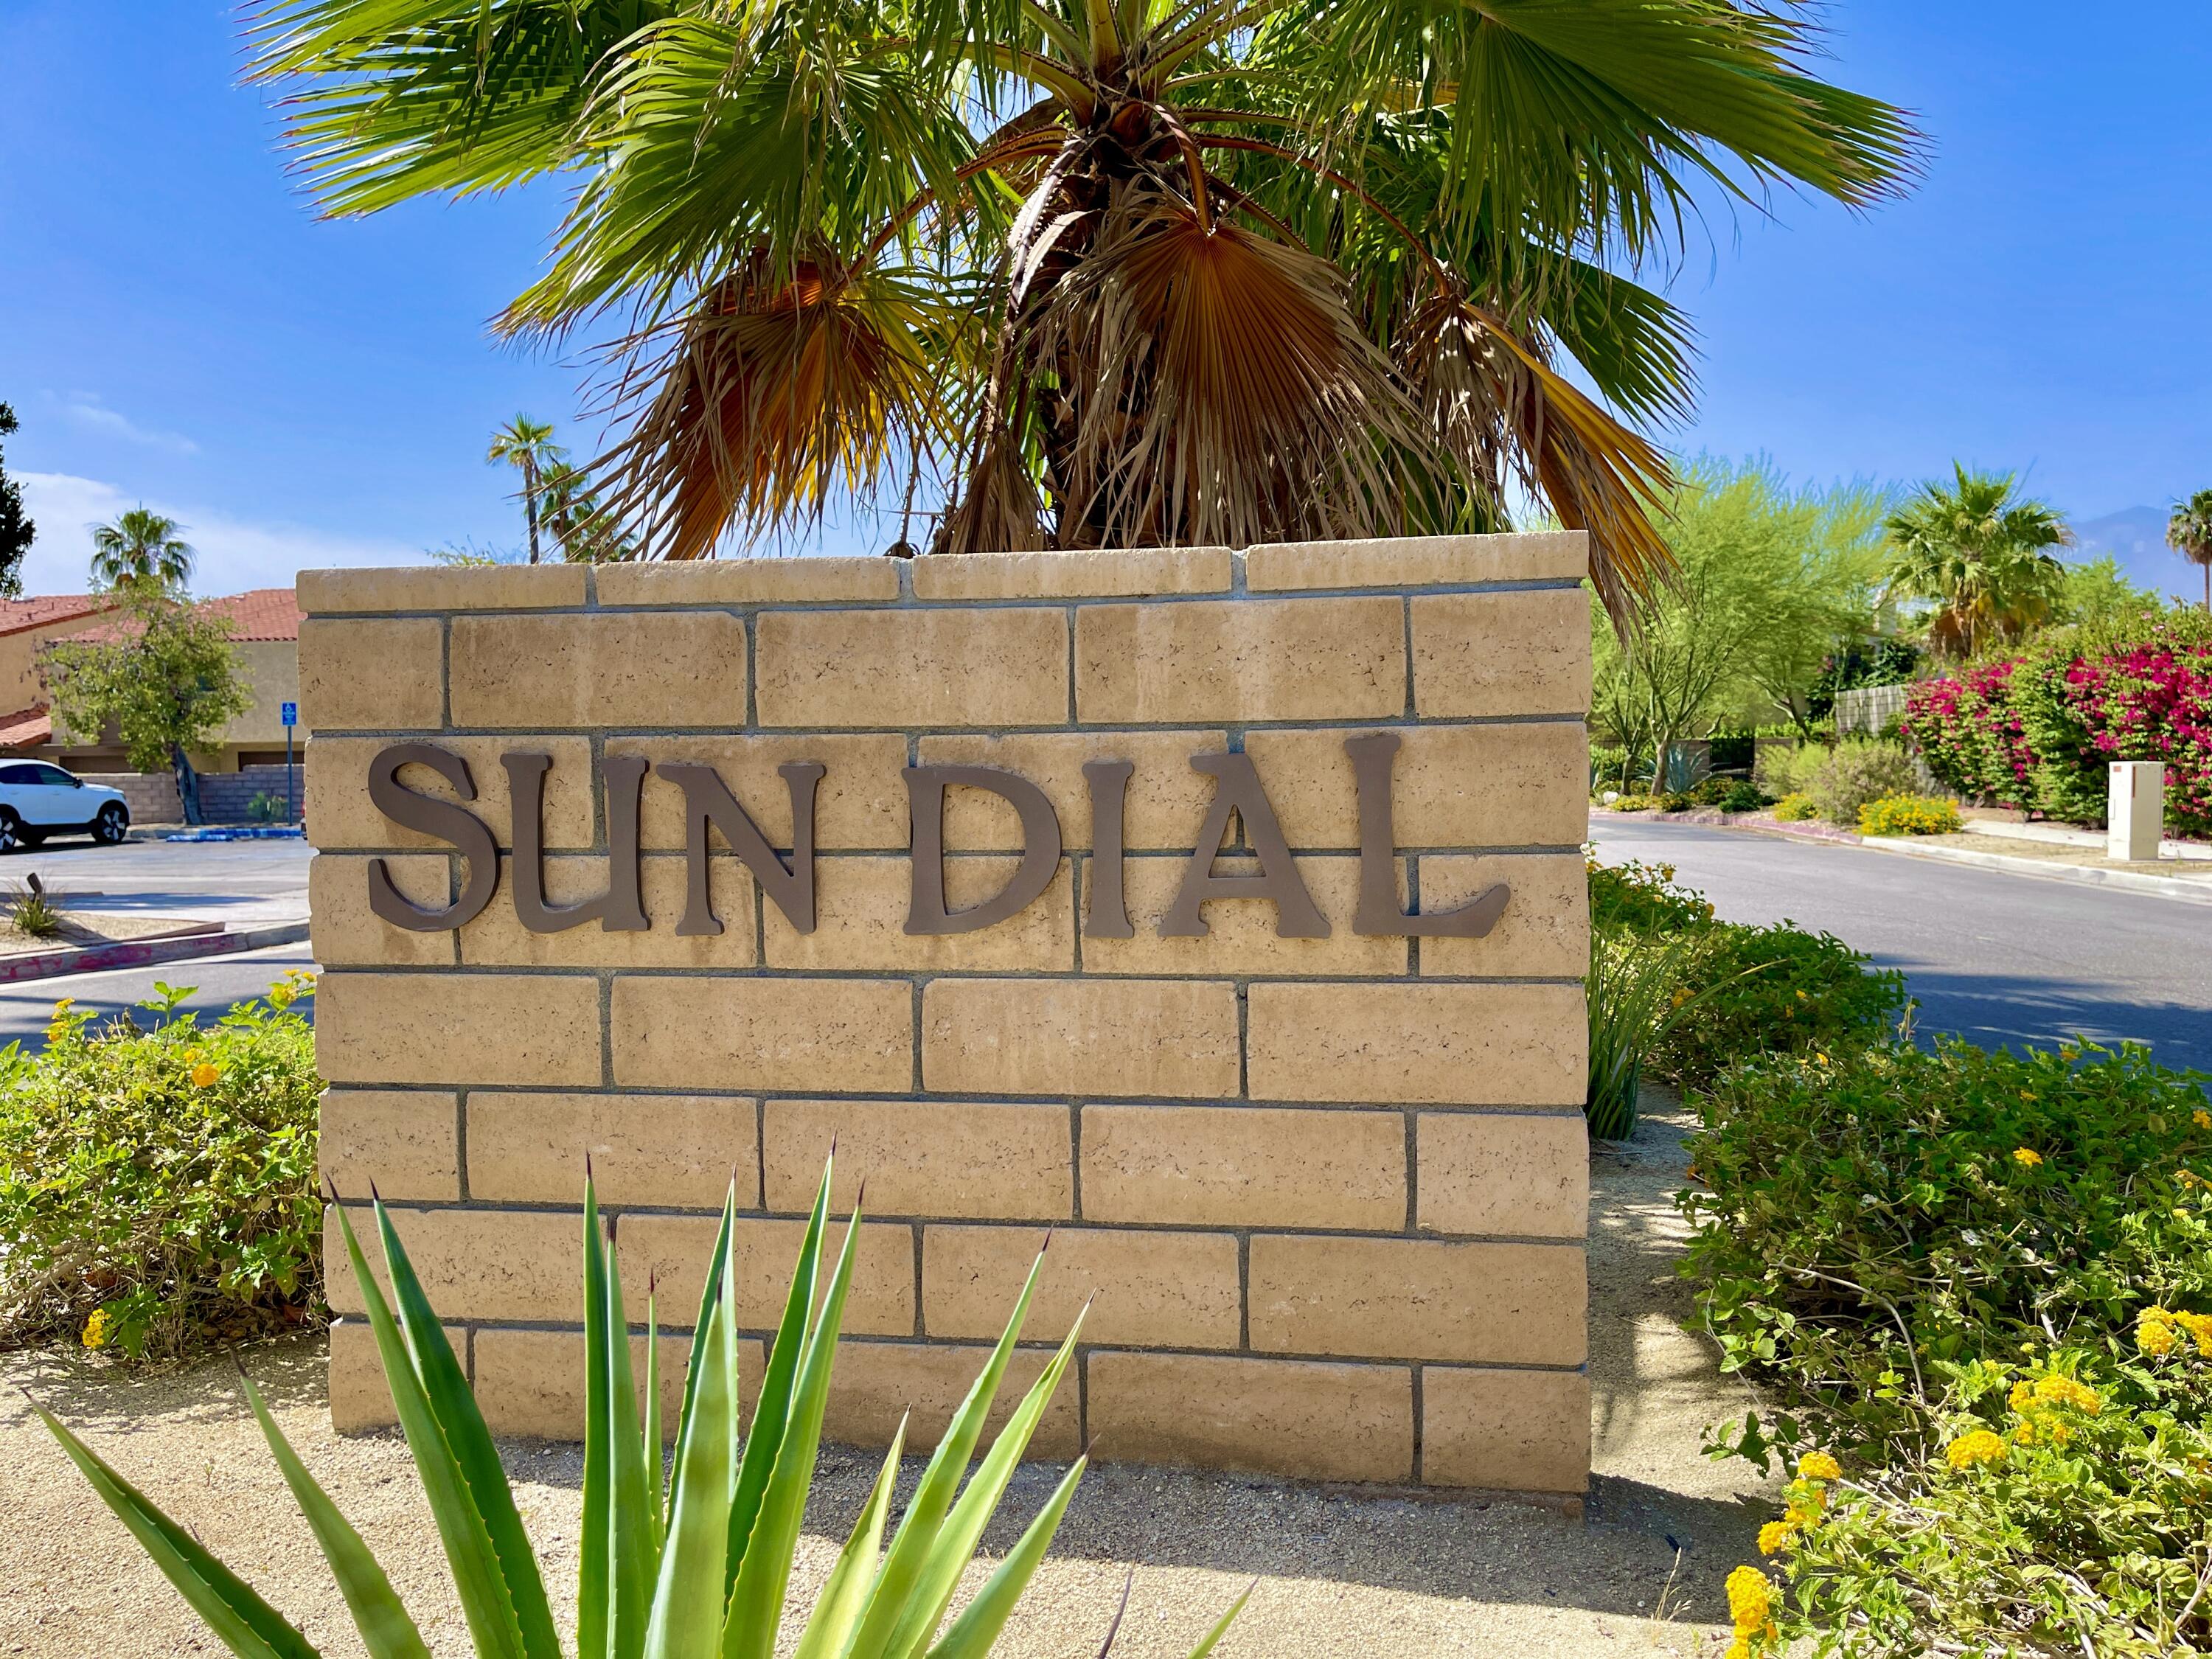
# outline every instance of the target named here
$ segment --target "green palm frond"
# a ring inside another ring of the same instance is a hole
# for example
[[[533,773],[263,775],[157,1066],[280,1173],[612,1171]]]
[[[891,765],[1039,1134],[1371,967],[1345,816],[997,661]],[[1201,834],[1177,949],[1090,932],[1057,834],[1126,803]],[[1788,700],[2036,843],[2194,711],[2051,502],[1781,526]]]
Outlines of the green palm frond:
[[[631,425],[595,466],[641,556],[693,556],[810,522],[830,495],[943,478],[939,550],[1455,531],[1499,526],[1516,476],[1565,523],[1589,529],[1596,584],[1623,627],[1670,568],[1650,516],[1669,485],[1667,457],[1633,426],[1683,420],[1693,395],[1690,324],[1636,276],[1643,262],[1676,256],[1702,202],[1762,210],[1778,188],[1802,188],[1863,209],[1910,180],[1919,142],[1901,111],[1813,75],[1818,36],[1799,9],[1748,0],[267,0],[255,21],[256,74],[286,89],[293,146],[332,211],[366,211],[425,191],[470,192],[568,168],[580,176],[549,270],[501,315],[504,329],[558,335],[604,312],[618,313],[616,392]]]

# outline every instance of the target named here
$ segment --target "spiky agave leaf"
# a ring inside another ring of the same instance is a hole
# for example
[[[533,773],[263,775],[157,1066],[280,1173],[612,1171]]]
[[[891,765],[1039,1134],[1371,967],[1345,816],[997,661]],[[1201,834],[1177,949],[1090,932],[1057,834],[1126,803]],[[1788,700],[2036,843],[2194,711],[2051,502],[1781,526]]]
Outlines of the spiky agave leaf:
[[[1045,299],[1027,355],[1032,374],[1048,369],[1058,384],[1044,393],[1062,430],[1052,478],[1063,545],[1241,544],[1276,537],[1338,537],[1401,524],[1404,496],[1420,472],[1446,464],[1352,310],[1343,274],[1314,255],[1226,222],[1204,223],[1194,206],[1157,191],[1130,189],[1108,209],[1090,248]]]

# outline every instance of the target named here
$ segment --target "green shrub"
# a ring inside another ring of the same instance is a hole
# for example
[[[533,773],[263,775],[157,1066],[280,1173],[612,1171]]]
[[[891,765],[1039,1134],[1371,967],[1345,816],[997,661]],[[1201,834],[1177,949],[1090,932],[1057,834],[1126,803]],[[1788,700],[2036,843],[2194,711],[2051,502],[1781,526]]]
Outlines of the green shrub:
[[[1778,821],[1793,822],[1810,820],[1820,817],[1820,809],[1811,795],[1801,792],[1786,794],[1778,801],[1775,807],[1775,817]]]
[[[1879,1039],[1895,1028],[1907,1002],[1900,972],[1870,969],[1868,958],[1829,935],[1810,933],[1789,922],[1765,927],[1719,921],[1704,896],[1675,883],[1674,866],[1636,864],[1611,866],[1591,864],[1589,878],[1594,932],[1647,938],[1686,935],[1686,948],[1674,969],[1674,994],[1690,1007],[1656,1032],[1640,1056],[1643,1073],[1685,1087],[1696,1088],[1747,1055],[1860,1046]]]
[[[1656,811],[1671,813],[1690,811],[1698,804],[1692,796],[1686,792],[1677,791],[1655,795],[1650,803]]]
[[[231,1340],[311,1319],[320,1311],[320,1206],[316,1190],[317,1078],[311,1026],[294,1005],[308,981],[294,975],[204,1029],[191,1014],[168,1017],[188,992],[162,987],[150,1031],[122,1018],[101,1027],[67,1000],[57,1006],[45,1054],[32,1058],[13,1044],[0,1053],[0,1342],[13,1346],[60,1336],[135,1358],[174,1357],[206,1340]]]
[[[1687,792],[1695,805],[1705,806],[1718,806],[1726,799],[1731,790],[1737,787],[1737,781],[1717,776],[1709,776],[1701,780]]]
[[[1860,811],[1856,833],[1869,836],[1938,835],[1960,832],[1963,824],[1955,802],[1947,798],[1908,794],[1887,796],[1864,805]]]
[[[1862,807],[1885,796],[1915,793],[1919,781],[1910,757],[1899,744],[1856,738],[1839,742],[1805,786],[1823,819],[1847,828],[1856,823]]]
[[[1817,1441],[1838,1451],[1850,1474],[1794,1527],[1777,1523],[1789,1595],[1778,1639],[1818,1632],[1821,1651],[1869,1656],[1942,1651],[2146,1654],[2204,1650],[2212,1637],[2202,1597],[2185,1627],[2174,1627],[2203,1568],[2212,1500],[2212,1121],[2201,1077],[2158,1067],[2139,1047],[1994,1054],[1949,1041],[1930,1053],[1900,1045],[1752,1062],[1724,1074],[1698,1103],[1704,1126],[1691,1145],[1695,1175],[1706,1185],[1678,1200],[1695,1229],[1686,1265],[1727,1370],[1757,1378],[1780,1396],[1781,1412],[1725,1426],[1715,1446],[1759,1461]]]
[[[578,1648],[586,1659],[650,1654],[653,1659],[766,1659],[776,1650],[815,1466],[861,1218],[854,1212],[833,1260],[826,1226],[831,1172],[825,1168],[740,1448],[735,1188],[732,1188],[705,1282],[665,1490],[653,1303],[647,1301],[642,1421],[615,1247],[605,1239],[588,1179],[583,1212],[586,1436],[577,1596]],[[1042,1262],[1039,1255],[1000,1341],[940,1437],[885,1547],[884,1533],[901,1470],[902,1429],[797,1640],[795,1653],[815,1659],[986,1659],[1048,1547],[1089,1460],[1079,1456],[1004,1559],[948,1625],[945,1618],[1040,1419],[1073,1360],[1083,1314],[969,1471],[1023,1328]],[[403,1430],[447,1556],[474,1652],[502,1659],[559,1659],[562,1650],[543,1570],[462,1369],[380,1204],[374,1208],[395,1316],[340,1210],[344,1240]],[[296,1659],[316,1653],[302,1634],[47,1412],[39,1412],[64,1451],[227,1647],[244,1659]],[[244,1393],[371,1653],[381,1659],[428,1659],[421,1634],[380,1565],[292,1450],[249,1380]],[[1194,1659],[1212,1650],[1250,1594],[1248,1589],[1192,1651]]]
[[[1814,777],[1826,763],[1831,751],[1830,744],[1805,741],[1790,748],[1771,744],[1759,752],[1753,768],[1753,781],[1763,792],[1780,798],[1805,791]]]
[[[289,821],[289,811],[285,798],[266,792],[257,792],[248,801],[246,809],[249,820],[256,823],[276,824]]]
[[[1851,1048],[1880,1040],[1894,1030],[1907,1006],[1903,975],[1895,969],[1873,969],[1869,958],[1830,934],[1809,933],[1788,921],[1765,927],[1715,921],[1709,926],[1683,976],[1683,987],[1699,1001],[1697,1017],[1670,1027],[1650,1054],[1646,1067],[1653,1075],[1686,1089],[1702,1088],[1718,1074],[1751,1055]]]
[[[1754,784],[1744,780],[1731,781],[1717,803],[1724,812],[1744,813],[1756,811],[1767,804],[1767,798]]]
[[[1636,811],[1646,810],[1652,805],[1650,799],[1644,795],[1634,793],[1621,793],[1610,805],[1608,810],[1621,812]]]

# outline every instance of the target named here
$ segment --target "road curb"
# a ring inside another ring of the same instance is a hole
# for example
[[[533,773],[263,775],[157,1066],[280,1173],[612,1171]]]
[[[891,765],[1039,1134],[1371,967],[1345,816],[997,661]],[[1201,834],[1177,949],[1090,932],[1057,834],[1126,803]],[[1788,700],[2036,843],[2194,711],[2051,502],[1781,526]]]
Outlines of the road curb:
[[[1956,848],[1914,845],[1895,837],[1859,837],[1858,844],[1871,850],[2077,884],[2099,885],[2203,905],[2212,905],[2212,881],[2155,876],[2138,872],[2056,864],[2050,861]]]
[[[0,960],[0,983],[16,983],[198,959],[303,941],[309,937],[309,922],[299,921],[182,938],[131,941],[27,954]]]

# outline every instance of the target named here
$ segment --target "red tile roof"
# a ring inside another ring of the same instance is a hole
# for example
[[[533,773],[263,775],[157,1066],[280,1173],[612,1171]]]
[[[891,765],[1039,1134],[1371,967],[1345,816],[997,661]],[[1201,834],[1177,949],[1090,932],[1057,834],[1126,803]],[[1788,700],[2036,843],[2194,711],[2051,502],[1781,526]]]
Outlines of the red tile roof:
[[[234,623],[231,639],[244,641],[297,641],[302,617],[293,586],[254,589],[240,594],[206,600],[200,607],[205,611],[229,617]]]
[[[198,608],[205,613],[230,618],[234,625],[230,638],[234,642],[297,641],[301,618],[294,587],[255,589],[239,594],[216,598],[199,602]],[[110,623],[88,630],[82,637],[95,641],[117,638],[126,625]]]
[[[34,707],[0,716],[0,749],[25,749],[35,747],[49,741],[52,736],[52,723],[49,712],[45,707]]]
[[[0,635],[96,614],[112,603],[106,596],[82,595],[45,595],[18,599],[0,599]]]

